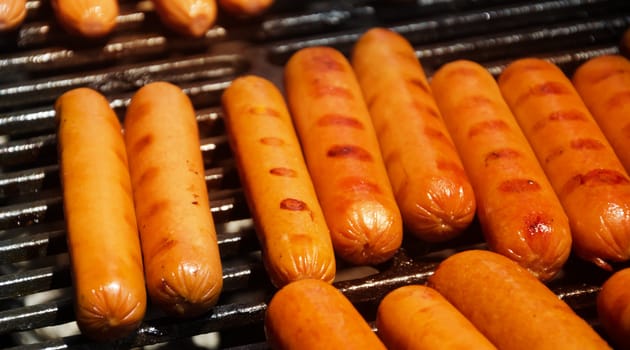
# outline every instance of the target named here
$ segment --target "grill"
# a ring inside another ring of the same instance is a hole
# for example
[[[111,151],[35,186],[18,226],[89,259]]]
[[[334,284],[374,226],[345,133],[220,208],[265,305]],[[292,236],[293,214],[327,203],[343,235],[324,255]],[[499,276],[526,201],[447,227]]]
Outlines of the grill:
[[[329,44],[347,54],[358,37],[370,26],[384,26],[400,32],[412,43],[429,77],[443,63],[460,58],[476,60],[496,75],[513,59],[533,55],[551,60],[569,74],[581,63],[593,56],[620,52],[620,37],[630,25],[630,1],[568,0],[529,2],[494,0],[416,0],[278,1],[267,15],[246,22],[220,13],[218,23],[200,39],[182,39],[162,26],[147,1],[122,0],[117,29],[108,38],[96,40],[72,39],[56,25],[47,1],[28,0],[28,17],[19,30],[0,37],[0,239],[0,346],[27,349],[100,348],[126,348],[157,344],[188,346],[204,335],[212,339],[208,348],[241,349],[266,349],[263,322],[267,302],[275,291],[264,270],[253,226],[225,134],[219,97],[234,77],[247,73],[262,75],[282,87],[282,67],[290,55],[302,47]],[[57,160],[53,102],[64,91],[81,86],[90,86],[103,92],[121,118],[134,90],[153,80],[165,80],[178,84],[192,100],[197,111],[207,182],[223,260],[224,290],[218,304],[208,314],[189,320],[171,319],[150,307],[142,325],[132,336],[110,343],[92,343],[73,328],[72,289],[66,245]],[[379,300],[388,292],[403,285],[424,282],[441,260],[457,251],[485,247],[479,226],[476,221],[461,237],[449,242],[432,245],[407,236],[400,251],[391,261],[375,267],[352,267],[339,262],[336,285],[351,301],[372,325]],[[608,273],[572,256],[558,277],[547,285],[601,333],[593,301]]]

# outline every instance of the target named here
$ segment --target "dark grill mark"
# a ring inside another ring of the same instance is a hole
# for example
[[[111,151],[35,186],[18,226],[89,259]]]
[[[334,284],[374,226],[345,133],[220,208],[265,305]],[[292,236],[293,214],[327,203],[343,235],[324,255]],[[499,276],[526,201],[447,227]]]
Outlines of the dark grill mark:
[[[604,144],[602,144],[599,140],[593,139],[576,139],[578,140],[573,140],[570,142],[570,146],[572,149],[581,150],[600,150],[605,148]]]
[[[259,140],[259,141],[261,144],[273,146],[280,146],[284,145],[284,140],[276,137],[264,137],[260,139]]]
[[[538,191],[541,189],[540,185],[536,182],[532,180],[528,179],[513,179],[504,181],[499,185],[498,189],[502,192],[510,193],[533,192]]]
[[[145,182],[150,181],[157,177],[160,172],[160,168],[157,166],[152,166],[147,168],[142,172],[138,178],[137,185],[142,186]]]
[[[363,178],[359,177],[346,177],[340,181],[340,191],[362,192],[367,193],[375,193],[380,194],[383,192],[378,185],[374,183],[368,181]]]
[[[609,169],[595,169],[583,174],[579,174],[572,177],[562,188],[562,194],[567,195],[575,190],[578,186],[588,186],[592,187],[597,186],[605,186],[626,185],[630,184],[630,180],[623,174],[615,170]]]
[[[153,253],[154,256],[160,255],[161,253],[166,252],[178,243],[174,240],[169,238],[165,238],[155,247],[155,251]]]
[[[468,137],[471,138],[480,134],[488,132],[499,131],[506,131],[510,129],[506,122],[502,120],[487,120],[489,121],[484,121],[476,123],[477,124],[472,125],[468,132]]]
[[[448,143],[450,142],[448,138],[442,131],[435,128],[429,127],[425,127],[424,130],[424,134],[431,139],[442,142]]]
[[[607,102],[606,100],[606,106],[609,108],[619,108],[628,105],[630,102],[630,91],[623,91],[617,93],[611,97]]]
[[[423,91],[426,94],[431,94],[431,91],[429,87],[423,80],[416,78],[412,78],[407,80],[408,84],[412,86],[416,87]]]
[[[434,108],[423,103],[417,102],[419,101],[414,100],[412,106],[418,113],[424,116],[424,115],[428,115],[436,119],[441,119],[441,116],[438,111]]]
[[[345,65],[341,62],[335,59],[331,54],[327,53],[321,53],[323,54],[312,55],[310,61],[313,64],[309,67],[312,69],[324,73],[327,71],[344,72],[346,69]]]
[[[362,161],[372,161],[373,159],[370,153],[362,147],[354,145],[334,145],[327,151],[327,156],[333,158],[351,158],[356,159]]]
[[[540,120],[533,125],[532,129],[533,133],[542,129],[551,122],[581,122],[588,121],[588,119],[584,113],[578,110],[567,110],[563,111],[555,111],[549,114],[548,117]]]
[[[280,208],[285,210],[296,211],[303,211],[308,209],[308,207],[306,203],[302,201],[296,199],[290,198],[284,198],[280,203]]]
[[[612,77],[619,75],[630,74],[630,71],[627,70],[622,68],[617,68],[617,69],[605,71],[598,75],[590,79],[590,84],[595,84]]]
[[[147,218],[151,218],[157,215],[162,212],[167,211],[170,206],[170,202],[166,200],[156,200],[150,204],[147,210]]]
[[[564,152],[565,151],[563,147],[559,147],[549,152],[549,154],[545,157],[544,162],[546,164],[552,161],[561,156]]]
[[[444,171],[452,172],[453,173],[464,176],[465,175],[465,171],[461,165],[455,162],[446,160],[437,160],[436,164],[438,169]]]
[[[154,138],[152,134],[148,134],[141,137],[133,144],[131,148],[135,154],[138,154],[142,152],[147,148],[154,142]]]
[[[517,158],[521,156],[520,152],[514,149],[508,148],[504,148],[502,149],[498,149],[491,152],[487,154],[484,161],[486,165],[487,166],[489,162],[500,159],[512,159]]]
[[[518,106],[531,97],[537,97],[559,95],[566,95],[571,94],[571,91],[564,83],[552,81],[551,81],[531,87],[530,89],[518,97],[515,104]]]
[[[360,121],[353,117],[340,114],[327,114],[318,119],[317,124],[319,126],[344,126],[362,130],[364,126]]]
[[[248,109],[248,113],[258,116],[268,116],[280,118],[281,116],[280,112],[272,108],[271,108],[264,106],[253,106]]]
[[[314,83],[313,86],[312,94],[315,98],[319,98],[328,96],[337,97],[345,99],[353,99],[354,97],[353,93],[348,89],[344,87],[328,85],[324,83]]]
[[[288,168],[280,167],[276,167],[278,168],[273,168],[269,170],[269,173],[273,175],[287,177],[297,177],[297,173],[295,170]]]

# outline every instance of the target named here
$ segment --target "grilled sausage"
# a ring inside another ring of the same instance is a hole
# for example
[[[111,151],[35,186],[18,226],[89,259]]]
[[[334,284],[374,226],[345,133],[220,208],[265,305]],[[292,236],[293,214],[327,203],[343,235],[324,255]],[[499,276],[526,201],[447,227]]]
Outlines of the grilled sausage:
[[[376,324],[379,336],[389,350],[406,349],[426,350],[441,349],[496,349],[488,339],[477,330],[473,324],[467,319],[452,305],[434,289],[419,285],[408,285],[394,290],[385,296],[378,306]]]
[[[155,10],[161,21],[175,31],[186,36],[197,37],[201,37],[214,25],[217,15],[217,9],[216,0],[152,0]]]
[[[24,20],[26,16],[26,0],[0,0],[0,32],[4,31],[8,31],[14,29],[20,25]]]
[[[144,86],[133,95],[124,120],[125,140],[129,156],[129,166],[141,241],[144,256],[147,287],[151,300],[168,313],[177,316],[194,316],[203,313],[216,303],[222,288],[222,268],[213,220],[210,209],[194,109],[188,97],[176,86],[163,82],[155,82]]]
[[[94,90],[79,88],[65,93],[59,97],[55,105],[58,128],[58,146],[65,218],[75,297],[75,308],[77,324],[86,336],[101,340],[111,340],[125,335],[138,327],[145,314],[147,300],[144,280],[142,257],[135,216],[125,147],[120,122],[104,97]]]
[[[573,247],[577,255],[604,268],[610,268],[607,261],[623,261],[630,258],[630,180],[620,161],[570,81],[556,65],[540,59],[520,59],[510,64],[499,78],[499,85],[503,95],[528,140],[561,202],[569,219],[573,240]]]
[[[481,250],[469,250],[455,254],[442,261],[428,281],[428,286],[433,287],[463,314],[498,348],[503,350],[556,349],[611,349],[608,345],[585,320],[580,317],[539,280],[525,269],[507,257],[493,252]]]
[[[597,311],[600,322],[605,333],[610,337],[612,342],[620,349],[630,349],[630,339],[628,336],[630,333],[630,291],[628,287],[630,284],[630,268],[625,268],[616,272],[605,281],[596,299]]]
[[[51,4],[57,20],[64,29],[72,34],[91,38],[104,36],[110,33],[116,27],[116,20],[119,13],[119,9],[117,0],[51,0]]]
[[[554,191],[529,144],[504,100],[493,76],[483,67],[473,62],[461,60],[446,64],[434,74],[431,84],[435,98],[472,182],[478,202],[478,218],[489,248],[518,262],[542,280],[548,280],[555,276],[566,261],[570,253],[572,240],[568,219]]]
[[[237,17],[249,18],[250,17],[258,16],[265,12],[268,8],[272,6],[275,0],[218,0],[218,4],[221,8],[223,10]]]
[[[332,285],[317,279],[304,279],[287,284],[274,295],[268,306],[265,318],[265,330],[268,342],[273,350],[348,349],[366,350],[377,349],[385,349],[385,347],[362,316],[345,296]]]
[[[622,56],[609,55],[593,58],[580,66],[576,71],[573,77],[573,82],[575,87],[618,156],[627,171],[630,171],[630,121],[630,61]]]
[[[400,246],[402,239],[402,220],[387,175],[374,129],[359,87],[349,62],[340,52],[328,47],[313,47],[300,50],[291,57],[285,67],[285,82],[288,102],[303,149],[306,161],[331,234],[334,248],[340,257],[353,264],[376,264],[390,259]]]
[[[261,244],[265,265],[273,284],[278,287],[295,280],[306,278],[317,278],[329,282],[334,280],[336,269],[335,258],[329,232],[312,184],[292,122],[283,97],[278,89],[270,82],[263,78],[255,76],[247,76],[235,79],[222,96],[222,103],[227,132],[251,212],[257,227],[257,235]]]
[[[406,228],[421,239],[433,242],[445,241],[458,235],[473,222],[475,211],[475,199],[473,190],[463,166],[434,101],[427,79],[411,45],[400,34],[381,28],[373,28],[364,34],[353,48],[352,63],[370,111],[390,180]]]

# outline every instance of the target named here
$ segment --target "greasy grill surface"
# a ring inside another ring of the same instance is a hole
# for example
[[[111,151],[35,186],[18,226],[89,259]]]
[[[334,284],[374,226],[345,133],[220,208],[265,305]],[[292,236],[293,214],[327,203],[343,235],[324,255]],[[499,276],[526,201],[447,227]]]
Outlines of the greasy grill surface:
[[[261,264],[258,245],[223,127],[219,97],[234,77],[247,73],[262,75],[282,87],[282,66],[291,54],[305,46],[332,45],[347,54],[361,33],[371,26],[388,26],[410,39],[429,76],[443,63],[459,58],[476,59],[496,75],[514,58],[529,56],[547,57],[569,73],[588,58],[607,53],[618,53],[621,34],[630,24],[630,1],[579,0],[528,2],[481,0],[379,1],[375,0],[291,2],[278,0],[270,12],[261,18],[242,22],[221,13],[217,25],[201,39],[182,39],[161,25],[146,1],[121,1],[121,13],[116,31],[106,39],[90,40],[68,37],[54,21],[47,1],[29,1],[28,18],[19,30],[0,37],[0,159],[0,329],[1,345],[28,348],[115,348],[174,342],[186,345],[192,336],[214,332],[222,348],[265,349],[263,321],[266,303],[274,291]],[[196,106],[207,180],[224,266],[224,291],[218,305],[209,313],[193,320],[171,320],[152,308],[137,333],[114,343],[94,344],[76,333],[55,333],[46,327],[73,323],[71,279],[67,255],[57,160],[53,102],[63,92],[79,86],[90,86],[103,92],[121,118],[134,90],[155,79],[171,81],[183,88]],[[376,306],[385,293],[404,284],[423,283],[440,261],[457,250],[485,247],[476,222],[461,238],[442,244],[429,244],[407,237],[399,254],[391,261],[373,268],[353,268],[340,263],[336,287],[343,291],[371,323],[374,319]],[[548,285],[599,331],[593,300],[608,273],[572,257],[559,277]]]

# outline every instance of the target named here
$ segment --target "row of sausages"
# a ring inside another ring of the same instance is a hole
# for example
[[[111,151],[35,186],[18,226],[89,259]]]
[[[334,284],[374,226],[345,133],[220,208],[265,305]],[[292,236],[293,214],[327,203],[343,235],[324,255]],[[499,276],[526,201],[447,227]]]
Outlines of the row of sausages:
[[[378,264],[391,258],[401,244],[403,229],[423,240],[433,242],[447,241],[466,231],[476,213],[490,250],[514,260],[542,283],[556,276],[573,250],[578,256],[610,271],[612,262],[626,262],[630,257],[630,180],[622,158],[627,153],[627,120],[630,62],[619,56],[604,56],[591,60],[578,69],[572,82],[555,64],[535,58],[519,59],[508,66],[497,80],[478,63],[462,60],[445,64],[428,81],[411,45],[400,34],[374,27],[357,41],[350,61],[331,47],[304,48],[293,55],[285,66],[286,105],[279,90],[263,77],[249,76],[237,78],[222,96],[227,130],[260,240],[267,269],[276,287],[290,285],[301,279],[333,280],[335,256],[353,264]],[[604,320],[628,312],[628,297],[621,288],[609,287],[601,305],[617,305],[602,312]],[[462,285],[462,294],[476,294]],[[497,293],[498,298],[508,298],[509,294]]]
[[[265,319],[265,330],[269,344],[274,349],[386,349],[395,350],[410,349],[421,350],[450,349],[501,350],[554,349],[612,349],[609,345],[591,326],[528,271],[507,257],[487,250],[468,250],[450,256],[440,263],[426,285],[407,285],[389,292],[380,302],[377,309],[374,332],[361,314],[338,290],[321,280],[307,279],[292,282],[276,293],[269,304]],[[627,329],[622,342],[617,349],[628,349]]]
[[[163,82],[156,82],[144,86],[133,95],[124,119],[124,135],[119,121],[104,96],[86,87],[72,90],[59,97],[55,105],[58,128],[58,148],[68,246],[72,270],[77,325],[85,336],[101,340],[112,340],[130,333],[139,326],[145,315],[147,304],[147,291],[152,302],[168,314],[178,317],[191,317],[207,312],[218,300],[223,285],[222,265],[206,185],[195,112],[189,99],[179,87]]]
[[[426,241],[445,241],[465,231],[477,212],[490,248],[518,262],[541,280],[552,279],[566,260],[573,243],[577,254],[606,268],[609,262],[628,259],[628,175],[573,86],[557,67],[542,60],[526,59],[512,63],[497,82],[482,67],[464,60],[447,64],[428,81],[410,45],[398,34],[379,28],[368,31],[357,43],[351,63],[340,53],[324,46],[297,51],[284,68],[288,107],[278,89],[264,78],[249,76],[236,79],[223,95],[226,125],[239,173],[260,239],[265,265],[274,285],[281,287],[305,279],[334,281],[337,256],[353,264],[377,264],[391,258],[401,245],[403,228]],[[77,89],[62,95],[56,103],[62,184],[79,324],[85,334],[98,339],[110,339],[129,333],[141,322],[146,308],[145,283],[150,299],[171,315],[198,316],[216,303],[221,289],[221,266],[205,183],[193,106],[180,89],[167,83],[152,83],[140,89],[133,97],[125,115],[124,131],[103,97],[89,89]],[[630,71],[623,66],[601,73],[589,73],[586,65],[576,73],[576,87],[582,74],[589,85],[622,78]],[[623,93],[614,93],[607,106],[623,106]],[[625,63],[622,58],[601,57]]]
[[[186,36],[201,37],[215,24],[217,17],[217,3],[225,12],[238,17],[252,17],[260,15],[273,4],[273,0],[150,0],[161,21],[171,29]],[[101,37],[110,33],[116,26],[119,9],[118,0],[51,0],[51,6],[60,25],[71,34],[91,38]],[[27,11],[26,0],[0,0],[0,32],[13,30],[20,26],[25,19]]]

